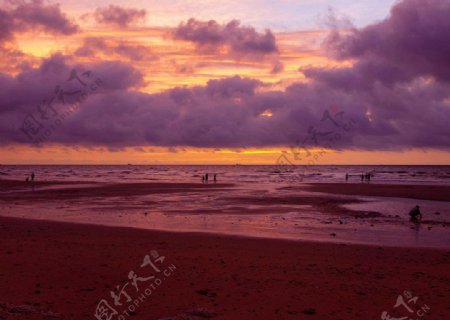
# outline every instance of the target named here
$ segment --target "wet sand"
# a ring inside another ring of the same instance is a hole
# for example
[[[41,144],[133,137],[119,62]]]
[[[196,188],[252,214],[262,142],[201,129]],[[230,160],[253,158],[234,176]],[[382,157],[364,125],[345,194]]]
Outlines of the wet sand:
[[[30,200],[34,201],[43,200],[65,200],[79,198],[91,198],[100,197],[104,198],[115,197],[137,196],[142,195],[168,193],[177,193],[194,191],[197,192],[201,191],[218,190],[231,187],[234,184],[196,183],[163,183],[159,182],[147,183],[112,183],[82,182],[72,181],[68,182],[48,181],[27,182],[8,180],[0,180],[0,191],[6,192],[0,195],[0,200],[14,200],[19,197],[23,201]]]
[[[167,258],[161,268],[174,264],[175,268],[149,296],[132,309],[134,314],[129,317],[123,314],[125,319],[334,319],[380,319],[383,310],[400,317],[402,310],[393,308],[398,296],[406,289],[419,297],[414,309],[426,305],[431,309],[422,319],[448,319],[450,315],[450,270],[450,251],[407,248],[384,248],[372,246],[345,245],[292,241],[254,239],[200,234],[180,234],[132,229],[38,221],[0,217],[1,256],[0,261],[0,319],[95,319],[94,314],[98,302],[103,298],[112,303],[109,293],[116,285],[124,284],[130,270],[138,272],[144,256],[154,250]],[[132,286],[128,291],[133,298],[138,295]],[[125,302],[123,308],[130,307]]]
[[[371,196],[408,198],[425,200],[444,201],[450,201],[450,186],[448,185],[443,186],[439,185],[401,185],[379,184],[357,183],[315,183],[309,185],[306,189],[311,191],[335,194],[348,195]]]
[[[282,206],[311,206],[323,211],[333,212],[337,214],[345,214],[357,217],[371,217],[380,216],[378,212],[362,211],[354,211],[343,208],[343,205],[363,202],[355,198],[340,198],[331,196],[310,196],[290,194],[283,196],[256,195],[235,197],[226,192],[237,185],[231,184],[169,183],[135,183],[109,184],[72,182],[67,184],[56,182],[44,182],[36,183],[33,191],[30,183],[25,183],[14,181],[9,181],[0,190],[5,192],[0,194],[0,201],[9,202],[33,203],[55,201],[69,201],[77,199],[87,201],[97,199],[137,197],[146,195],[171,194],[207,193],[207,196],[218,192],[225,191],[219,200],[237,207],[227,209],[226,213],[237,214],[241,213],[264,214],[268,212],[283,212]],[[182,213],[184,208],[175,206],[165,212],[176,213]],[[267,209],[252,210],[247,207],[249,205],[257,205],[266,207]],[[223,209],[209,210],[209,214],[224,213]],[[115,210],[122,209],[118,205]],[[114,203],[114,199],[110,199],[111,203]]]
[[[414,196],[419,193],[423,198],[444,200],[447,195],[448,186],[406,186],[354,184],[304,184],[290,185],[275,183],[268,184],[190,183],[158,182],[133,183],[79,182],[35,182],[33,190],[31,182],[0,180],[0,215],[19,218],[128,227],[175,232],[200,232],[269,238],[363,244],[389,246],[450,248],[448,228],[450,224],[450,202],[421,200],[424,216],[423,222],[420,226],[409,223],[408,211],[418,203],[415,199],[399,198],[394,196]],[[374,194],[378,197],[367,197]],[[365,195],[361,197],[353,193]]]
[[[184,183],[162,182],[134,183],[130,182],[124,183],[105,183],[82,181],[41,181],[29,182],[0,179],[0,199],[7,199],[16,196],[34,200],[45,197],[56,199],[63,199],[85,197],[105,197],[128,196],[164,193],[174,193],[178,192],[224,190],[238,186],[232,183]],[[393,197],[441,201],[450,201],[450,185],[405,185],[354,183],[309,183],[295,186],[279,188],[292,191],[299,190],[305,190],[336,195],[373,196],[382,197]],[[33,193],[33,184],[35,189]]]

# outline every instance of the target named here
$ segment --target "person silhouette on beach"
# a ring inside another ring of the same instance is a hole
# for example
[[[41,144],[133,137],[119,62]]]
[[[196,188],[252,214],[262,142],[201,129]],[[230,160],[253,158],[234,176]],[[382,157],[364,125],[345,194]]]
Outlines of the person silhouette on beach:
[[[409,212],[410,218],[410,220],[413,222],[420,222],[422,219],[422,215],[420,209],[421,208],[417,205]]]
[[[206,182],[205,181],[205,177],[206,176],[202,175],[202,183]]]
[[[213,179],[215,183],[217,180],[217,174],[214,174],[214,178]]]
[[[35,176],[34,172],[32,172],[30,178],[32,186],[32,190],[34,193],[35,189],[35,184],[34,182]]]
[[[208,181],[208,173],[206,173],[205,176],[205,180]]]
[[[346,183],[347,181],[348,183],[349,176],[348,172],[345,176]]]

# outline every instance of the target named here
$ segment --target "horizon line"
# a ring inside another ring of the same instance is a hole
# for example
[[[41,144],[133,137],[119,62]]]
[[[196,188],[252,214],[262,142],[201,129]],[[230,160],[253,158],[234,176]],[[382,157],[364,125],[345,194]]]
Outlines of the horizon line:
[[[450,166],[450,164],[406,164],[408,163],[400,164],[388,164],[390,163],[382,164],[286,164],[282,165],[278,164],[266,164],[262,163],[258,164],[244,164],[240,163],[232,164],[218,163],[214,164],[202,163],[195,164],[191,163],[183,164],[178,163],[166,164],[156,163],[158,164],[138,163],[104,163],[100,164],[96,163],[78,163],[74,164],[66,163],[54,163],[56,164],[46,163],[40,164],[36,163],[32,164],[22,163],[15,164],[7,163],[3,163],[5,164],[0,164],[0,166],[102,166],[106,165],[117,166],[272,166],[295,167],[302,167],[306,166],[310,167],[321,166]]]

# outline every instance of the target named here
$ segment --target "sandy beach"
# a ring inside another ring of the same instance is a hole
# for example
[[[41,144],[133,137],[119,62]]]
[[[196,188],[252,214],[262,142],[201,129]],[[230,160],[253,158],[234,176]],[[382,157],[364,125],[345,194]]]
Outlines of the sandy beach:
[[[0,316],[4,319],[93,319],[97,304],[102,298],[110,301],[109,292],[117,285],[125,283],[129,271],[138,268],[144,256],[153,250],[166,257],[164,265],[169,266],[173,264],[176,268],[149,297],[137,306],[131,319],[367,319],[379,319],[383,311],[399,315],[403,310],[393,308],[398,296],[407,290],[419,298],[414,308],[429,305],[428,319],[445,319],[449,317],[450,277],[449,271],[450,252],[442,250],[344,245],[270,240],[196,234],[179,234],[130,229],[15,219],[0,217],[2,252],[0,275]],[[132,287],[129,294],[136,294]]]
[[[406,311],[394,306],[399,295],[419,297],[410,306],[416,312],[425,312],[428,319],[446,319],[450,314],[448,302],[450,294],[450,251],[446,248],[417,248],[410,246],[349,244],[342,238],[339,243],[328,242],[335,238],[328,235],[319,242],[247,237],[197,232],[169,232],[87,224],[46,221],[44,212],[36,220],[22,219],[34,211],[46,211],[49,207],[67,205],[58,211],[67,211],[79,205],[94,202],[101,198],[120,207],[122,198],[129,202],[146,195],[174,197],[179,200],[179,211],[183,208],[179,193],[197,194],[201,200],[226,193],[226,201],[231,202],[237,211],[256,205],[266,208],[278,208],[280,217],[289,216],[281,208],[287,206],[301,209],[308,205],[323,212],[332,211],[329,219],[343,221],[380,219],[381,212],[354,211],[345,206],[365,203],[357,197],[340,197],[336,194],[393,197],[401,196],[446,201],[448,186],[394,186],[339,184],[318,184],[305,186],[309,193],[312,189],[321,193],[298,194],[297,187],[283,187],[276,196],[243,194],[242,187],[229,184],[151,183],[106,184],[73,182],[69,183],[41,182],[35,184],[34,192],[26,182],[2,181],[0,200],[3,214],[8,207],[29,208],[20,218],[0,217],[2,252],[0,262],[0,319],[95,319],[97,305],[104,300],[116,313],[110,319],[351,319],[380,319],[383,312],[399,317]],[[160,272],[141,268],[145,256],[166,258],[158,266]],[[110,292],[124,287],[131,301],[124,294],[116,307]],[[143,292],[154,279],[161,279],[148,296]],[[257,217],[263,215],[257,207],[245,215]],[[129,272],[133,270],[138,277],[134,288]],[[212,218],[219,213],[212,210],[202,214]],[[171,211],[165,213],[171,220],[179,214]],[[146,280],[150,270],[157,277]],[[147,207],[156,206],[158,202],[148,202]],[[235,188],[241,197],[232,196]],[[114,219],[113,212],[107,208],[110,218]]]

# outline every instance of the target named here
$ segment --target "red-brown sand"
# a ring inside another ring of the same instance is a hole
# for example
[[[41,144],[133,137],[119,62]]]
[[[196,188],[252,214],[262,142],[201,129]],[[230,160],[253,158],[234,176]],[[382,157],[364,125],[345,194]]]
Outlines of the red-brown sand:
[[[166,258],[162,267],[172,265],[176,266],[155,290],[134,308],[134,314],[123,319],[254,319],[323,319],[344,320],[379,319],[384,310],[398,317],[410,314],[404,309],[393,307],[399,295],[408,290],[418,297],[417,304],[411,302],[410,306],[417,309],[427,304],[430,310],[422,319],[450,319],[450,252],[440,250],[405,248],[390,248],[243,238],[202,234],[178,234],[131,229],[14,219],[0,217],[0,319],[95,319],[94,312],[99,301],[105,299],[112,304],[109,292],[117,285],[125,283],[131,269],[140,275],[143,257],[153,249]],[[133,298],[139,296],[131,285],[127,289]]]

